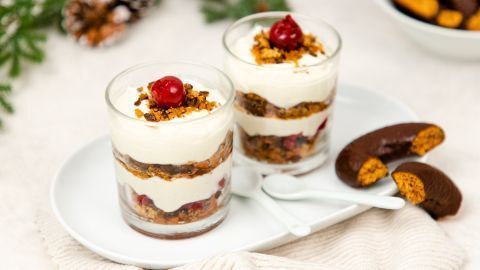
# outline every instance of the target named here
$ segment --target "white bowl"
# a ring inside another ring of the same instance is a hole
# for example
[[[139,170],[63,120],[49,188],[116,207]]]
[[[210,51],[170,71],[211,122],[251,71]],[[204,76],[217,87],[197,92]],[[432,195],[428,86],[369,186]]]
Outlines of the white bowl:
[[[393,4],[391,0],[377,0],[376,2],[381,9],[398,23],[403,31],[417,43],[429,51],[444,56],[468,60],[480,60],[480,31],[469,31],[446,28],[426,23],[411,17],[399,11]]]

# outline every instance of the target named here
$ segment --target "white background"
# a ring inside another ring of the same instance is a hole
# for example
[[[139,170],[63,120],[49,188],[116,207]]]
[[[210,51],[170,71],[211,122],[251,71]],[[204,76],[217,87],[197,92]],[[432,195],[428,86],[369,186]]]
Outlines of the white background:
[[[150,16],[131,28],[123,42],[106,49],[89,49],[78,45],[53,30],[46,45],[47,59],[43,64],[28,67],[16,86],[12,99],[17,112],[6,120],[6,129],[0,132],[0,269],[53,269],[34,224],[35,214],[39,207],[48,208],[47,196],[50,181],[62,161],[82,144],[102,134],[107,133],[106,110],[103,97],[105,88],[110,79],[120,71],[136,63],[153,59],[202,61],[221,67],[223,55],[221,36],[229,22],[206,25],[198,11],[199,0],[165,0]],[[468,256],[465,269],[480,269],[480,180],[478,176],[480,163],[480,62],[462,62],[440,58],[421,49],[404,36],[400,29],[372,1],[290,0],[295,11],[324,19],[336,27],[343,38],[344,46],[341,58],[340,81],[368,88],[394,96],[411,106],[423,120],[440,124],[447,132],[447,141],[430,155],[430,163],[443,169],[456,181],[464,195],[463,207],[457,216],[438,222],[452,238],[466,249]]]

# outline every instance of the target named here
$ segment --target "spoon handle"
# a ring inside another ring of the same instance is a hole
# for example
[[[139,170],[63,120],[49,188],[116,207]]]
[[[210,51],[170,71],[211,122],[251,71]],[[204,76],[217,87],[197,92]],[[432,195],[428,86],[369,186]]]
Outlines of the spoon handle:
[[[257,201],[272,214],[281,222],[286,226],[291,233],[297,236],[305,236],[311,233],[311,227],[307,225],[300,221],[289,213],[283,209],[271,198],[262,192],[256,192],[252,198]]]
[[[365,194],[355,193],[340,192],[328,191],[310,190],[312,191],[305,191],[305,195],[309,197],[315,198],[328,199],[340,200],[355,203],[372,206],[379,208],[390,209],[398,209],[402,208],[405,204],[404,200],[400,198],[391,196],[385,196]]]

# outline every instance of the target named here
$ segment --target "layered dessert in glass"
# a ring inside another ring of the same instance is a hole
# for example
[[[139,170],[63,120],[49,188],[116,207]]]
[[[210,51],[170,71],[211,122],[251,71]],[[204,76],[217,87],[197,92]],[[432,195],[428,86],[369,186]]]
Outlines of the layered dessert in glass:
[[[319,20],[305,16],[283,12],[268,12],[248,16],[241,19],[228,28],[224,35],[223,41],[227,54],[225,64],[226,71],[232,80],[236,91],[235,114],[237,125],[239,161],[255,166],[266,173],[272,172],[303,173],[321,165],[327,159],[330,131],[332,122],[331,118],[336,89],[337,73],[341,41],[337,32],[329,25]]]
[[[195,236],[211,229],[218,225],[226,215],[230,198],[230,179],[232,163],[233,125],[233,105],[234,93],[232,85],[227,76],[215,68],[203,65],[190,63],[150,63],[133,67],[116,76],[108,86],[106,97],[109,110],[113,155],[122,215],[129,226],[142,233],[153,237],[175,239]]]

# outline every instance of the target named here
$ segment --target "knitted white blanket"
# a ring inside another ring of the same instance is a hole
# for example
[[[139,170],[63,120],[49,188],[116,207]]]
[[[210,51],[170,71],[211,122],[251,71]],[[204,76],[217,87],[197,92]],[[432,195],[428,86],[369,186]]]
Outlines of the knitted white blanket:
[[[446,235],[436,222],[420,209],[408,204],[403,210],[393,211],[372,209],[356,217],[296,241],[267,251],[263,254],[246,252],[234,253],[210,258],[177,268],[182,270],[213,269],[296,269],[343,270],[350,269],[361,270],[386,269],[407,270],[420,269],[424,270],[433,269],[442,269],[449,270],[460,269],[464,258],[463,250]],[[51,215],[45,212],[40,212],[37,221],[39,231],[45,242],[49,255],[60,270],[66,269],[89,270],[101,269],[106,270],[139,269],[138,267],[117,264],[101,257],[86,249],[68,235]]]

